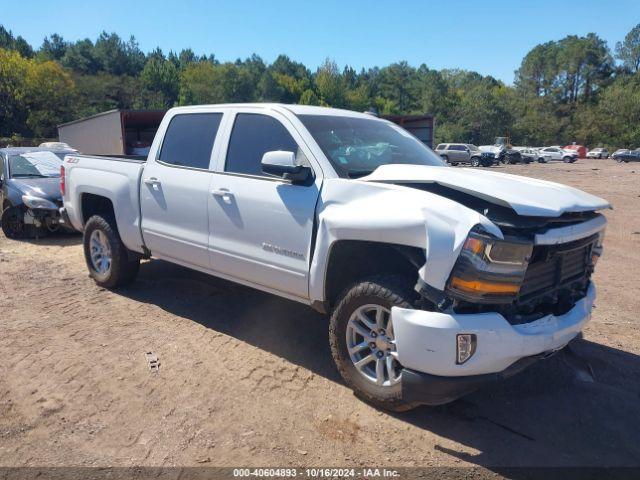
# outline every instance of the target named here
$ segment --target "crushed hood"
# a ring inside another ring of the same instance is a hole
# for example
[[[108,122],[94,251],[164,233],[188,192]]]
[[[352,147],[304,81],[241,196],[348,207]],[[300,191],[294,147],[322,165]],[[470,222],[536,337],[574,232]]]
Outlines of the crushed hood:
[[[9,180],[11,186],[17,190],[22,194],[26,194],[34,197],[47,199],[53,201],[60,201],[62,197],[60,189],[60,177],[48,177],[46,178],[13,178]]]
[[[520,176],[477,169],[411,165],[383,165],[359,181],[401,184],[427,184],[432,183],[468,194],[495,204],[511,208],[519,215],[531,216],[558,217],[565,213],[592,211],[610,208],[610,204],[605,200],[577,189],[556,183]]]

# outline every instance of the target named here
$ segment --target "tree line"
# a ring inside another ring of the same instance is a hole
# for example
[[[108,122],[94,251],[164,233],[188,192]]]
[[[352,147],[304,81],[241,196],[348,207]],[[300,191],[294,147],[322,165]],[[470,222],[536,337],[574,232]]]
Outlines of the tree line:
[[[269,64],[257,55],[231,62],[221,62],[213,55],[197,55],[191,48],[165,54],[160,48],[148,53],[142,52],[134,37],[124,40],[114,33],[103,32],[95,41],[86,39],[70,42],[55,34],[46,37],[37,50],[23,38],[0,26],[0,137],[26,138],[55,137],[57,124],[111,109],[166,109],[176,105],[234,102],[275,102],[330,106],[361,111],[374,109],[381,114],[433,114],[436,119],[436,142],[490,143],[495,136],[510,136],[515,145],[565,144],[575,142],[589,146],[640,147],[640,27],[638,23],[612,51],[605,41],[593,33],[582,37],[573,35],[536,46],[523,58],[512,85],[475,72],[455,69],[435,70],[423,64],[416,68],[403,61],[386,66],[355,70],[347,65],[342,69],[330,58],[314,71],[282,54]]]

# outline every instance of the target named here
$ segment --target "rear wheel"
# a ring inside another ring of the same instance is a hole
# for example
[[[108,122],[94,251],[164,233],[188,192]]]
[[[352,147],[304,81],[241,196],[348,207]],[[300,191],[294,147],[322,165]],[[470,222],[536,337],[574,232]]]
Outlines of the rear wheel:
[[[441,156],[441,157],[444,162],[447,163],[448,163],[448,156],[444,155]]]
[[[411,282],[400,276],[390,275],[369,278],[356,283],[344,292],[331,317],[329,335],[330,344],[333,358],[340,373],[346,384],[362,399],[380,408],[395,411],[405,411],[418,405],[402,401],[402,367],[398,361],[391,312],[391,307],[412,308],[416,295]]]
[[[480,158],[478,157],[472,157],[471,160],[471,166],[475,167],[479,167],[480,165]]]
[[[90,275],[99,286],[111,289],[130,283],[135,279],[139,268],[139,259],[130,259],[127,249],[120,239],[115,221],[112,216],[104,216],[95,215],[88,220],[85,226],[83,241],[85,258]]]

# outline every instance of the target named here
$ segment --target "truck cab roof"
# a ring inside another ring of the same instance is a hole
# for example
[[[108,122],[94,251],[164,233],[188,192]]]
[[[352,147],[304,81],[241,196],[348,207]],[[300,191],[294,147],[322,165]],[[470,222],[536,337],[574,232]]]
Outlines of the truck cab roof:
[[[342,109],[327,107],[303,105],[297,105],[277,103],[257,103],[243,103],[215,104],[203,105],[174,107],[168,111],[173,112],[187,113],[214,108],[260,108],[284,111],[290,112],[296,115],[317,115],[338,116],[371,119],[379,118],[369,113],[363,113]]]

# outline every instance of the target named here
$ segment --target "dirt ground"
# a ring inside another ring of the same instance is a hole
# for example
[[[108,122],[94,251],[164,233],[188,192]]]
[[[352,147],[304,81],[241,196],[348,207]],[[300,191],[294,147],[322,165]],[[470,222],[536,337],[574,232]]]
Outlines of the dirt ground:
[[[405,414],[387,414],[362,403],[343,385],[331,361],[327,338],[327,319],[304,306],[155,260],[143,263],[137,283],[113,293],[97,287],[87,275],[78,234],[29,241],[10,241],[0,235],[0,466],[377,466],[481,466],[498,475],[510,466],[640,466],[640,217],[640,164],[618,164],[610,160],[582,160],[569,166],[561,163],[503,166],[492,169],[562,182],[606,198],[612,202],[604,253],[595,275],[599,293],[592,323],[570,349],[539,363],[514,378],[446,406],[420,408]],[[153,352],[162,364],[157,374],[150,371],[145,352]]]

